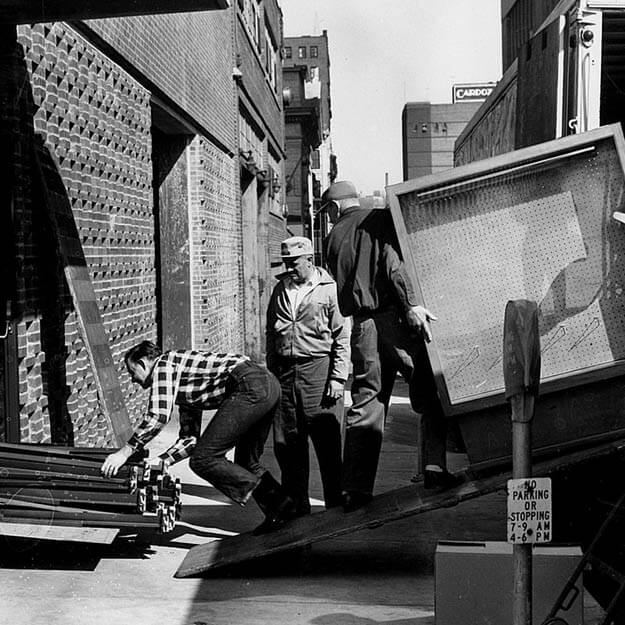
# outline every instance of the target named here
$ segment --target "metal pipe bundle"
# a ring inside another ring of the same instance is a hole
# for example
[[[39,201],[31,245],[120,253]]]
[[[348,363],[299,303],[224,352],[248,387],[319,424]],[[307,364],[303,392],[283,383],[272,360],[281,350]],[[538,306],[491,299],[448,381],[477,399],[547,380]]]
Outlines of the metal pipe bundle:
[[[172,531],[181,514],[181,480],[172,478],[165,463],[148,464],[143,453],[132,456],[114,478],[106,478],[99,472],[105,457],[116,449],[65,447],[49,445],[0,443],[0,521],[23,523],[94,527],[109,527],[127,530],[134,528],[153,528],[163,533]]]

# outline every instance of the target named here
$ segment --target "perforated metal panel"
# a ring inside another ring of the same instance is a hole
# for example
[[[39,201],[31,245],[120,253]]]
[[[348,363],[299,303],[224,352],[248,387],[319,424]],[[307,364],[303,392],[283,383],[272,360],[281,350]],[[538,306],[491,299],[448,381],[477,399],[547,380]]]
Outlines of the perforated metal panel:
[[[591,378],[621,373],[625,350],[625,226],[612,219],[612,212],[622,207],[624,197],[623,138],[619,126],[611,126],[581,135],[543,144],[411,182],[389,187],[393,216],[405,257],[412,262],[424,305],[437,315],[430,354],[447,411],[456,413],[503,401],[503,323],[506,301],[513,299],[530,299],[539,303],[543,390],[566,387]]]

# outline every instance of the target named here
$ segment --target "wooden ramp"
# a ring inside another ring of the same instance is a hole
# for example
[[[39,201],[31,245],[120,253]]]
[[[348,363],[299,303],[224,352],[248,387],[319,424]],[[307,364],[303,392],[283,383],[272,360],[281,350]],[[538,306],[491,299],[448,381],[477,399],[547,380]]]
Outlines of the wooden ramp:
[[[50,541],[73,542],[97,544],[110,545],[119,533],[119,529],[110,528],[72,526],[62,526],[45,524],[0,522],[0,536],[14,537],[40,541],[45,540]]]
[[[251,533],[237,535],[194,547],[188,553],[175,574],[176,578],[183,578],[268,555],[365,529],[371,529],[396,520],[441,508],[454,506],[464,501],[506,488],[510,473],[506,471],[489,477],[471,479],[469,474],[464,474],[465,482],[456,488],[440,493],[427,492],[421,485],[408,486],[376,496],[367,506],[346,515],[340,508],[314,514],[291,521],[281,529],[265,535],[255,536]],[[615,442],[536,463],[534,469],[534,476],[548,475],[585,461],[617,453],[625,453],[625,439]]]

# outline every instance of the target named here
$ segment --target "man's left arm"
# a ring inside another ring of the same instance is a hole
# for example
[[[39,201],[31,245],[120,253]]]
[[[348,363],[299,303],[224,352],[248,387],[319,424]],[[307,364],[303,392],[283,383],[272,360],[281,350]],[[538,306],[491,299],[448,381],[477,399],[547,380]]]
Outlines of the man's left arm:
[[[342,316],[339,309],[336,288],[335,284],[330,302],[329,313],[329,324],[332,336],[331,359],[331,369],[326,391],[326,395],[331,399],[338,400],[343,398],[344,386],[349,374],[350,348],[351,320]]]
[[[159,454],[159,458],[167,461],[170,465],[178,462],[190,456],[197,443],[200,436],[201,430],[202,409],[186,406],[178,406],[179,418],[179,435],[177,440],[165,451]]]

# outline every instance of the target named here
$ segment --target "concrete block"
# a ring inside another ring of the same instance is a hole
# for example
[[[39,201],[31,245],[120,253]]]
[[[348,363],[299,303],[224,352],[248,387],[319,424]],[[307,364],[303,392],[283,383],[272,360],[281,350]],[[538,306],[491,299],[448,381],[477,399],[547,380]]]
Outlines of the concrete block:
[[[437,546],[435,556],[435,625],[512,625],[513,570],[512,545],[504,542],[440,542]],[[582,556],[581,548],[574,546],[557,546],[546,545],[533,547],[533,623],[542,623]],[[567,625],[583,625],[583,593],[580,579],[580,592],[566,613]]]

